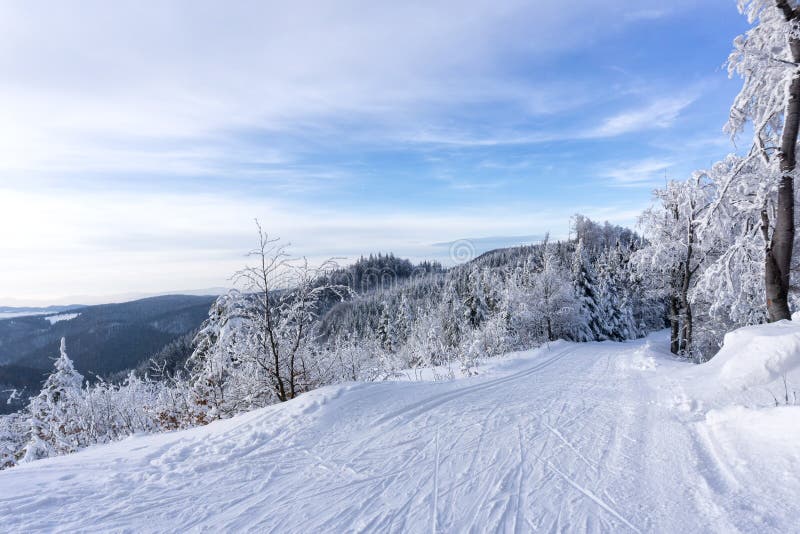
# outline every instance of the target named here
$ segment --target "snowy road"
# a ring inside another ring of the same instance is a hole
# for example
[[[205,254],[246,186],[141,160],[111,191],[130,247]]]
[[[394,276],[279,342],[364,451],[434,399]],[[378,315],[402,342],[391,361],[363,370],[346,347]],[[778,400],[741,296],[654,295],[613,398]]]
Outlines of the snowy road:
[[[528,532],[532,531],[665,532],[785,532],[800,529],[797,473],[786,472],[788,464],[755,464],[746,460],[753,448],[734,448],[727,439],[729,426],[704,424],[705,415],[682,402],[680,387],[671,377],[687,367],[652,351],[645,341],[627,343],[557,344],[491,365],[478,377],[447,382],[396,382],[325,388],[289,403],[186,432],[132,438],[123,442],[0,472],[0,523],[3,531],[75,530],[321,532]]]

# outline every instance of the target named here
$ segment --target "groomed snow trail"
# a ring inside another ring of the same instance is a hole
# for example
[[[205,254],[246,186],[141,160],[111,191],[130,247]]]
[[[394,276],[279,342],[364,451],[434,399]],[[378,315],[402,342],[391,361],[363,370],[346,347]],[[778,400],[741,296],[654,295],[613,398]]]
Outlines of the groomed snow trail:
[[[133,531],[382,532],[761,532],[797,530],[798,500],[780,496],[800,488],[770,479],[770,473],[757,472],[715,446],[715,440],[698,421],[704,416],[672,400],[682,396],[668,376],[686,366],[653,352],[647,340],[627,343],[556,344],[490,365],[480,376],[447,382],[399,382],[337,386],[309,393],[294,401],[189,431],[142,437],[0,472],[0,531]]]

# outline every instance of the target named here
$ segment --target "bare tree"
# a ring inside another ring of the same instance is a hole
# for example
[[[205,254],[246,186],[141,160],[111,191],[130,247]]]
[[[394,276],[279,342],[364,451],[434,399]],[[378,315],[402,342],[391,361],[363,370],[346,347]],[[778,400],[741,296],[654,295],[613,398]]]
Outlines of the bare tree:
[[[280,244],[279,239],[271,239],[256,220],[259,238],[259,246],[248,254],[256,260],[255,265],[249,266],[234,275],[234,281],[245,287],[249,304],[243,312],[247,325],[250,355],[268,378],[270,387],[279,401],[285,401],[314,386],[314,367],[316,362],[311,361],[307,343],[321,307],[330,297],[339,299],[350,290],[346,286],[332,285],[325,282],[337,265],[334,260],[328,260],[317,267],[311,267],[306,259],[292,260],[286,251],[287,245]]]

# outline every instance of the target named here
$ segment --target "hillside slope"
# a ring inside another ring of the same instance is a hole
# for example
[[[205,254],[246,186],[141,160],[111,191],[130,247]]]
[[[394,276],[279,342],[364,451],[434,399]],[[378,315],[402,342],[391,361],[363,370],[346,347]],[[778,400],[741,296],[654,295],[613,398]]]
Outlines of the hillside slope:
[[[795,529],[800,506],[795,496],[800,494],[800,406],[764,408],[761,389],[720,389],[700,402],[692,397],[690,385],[705,371],[707,380],[717,371],[675,361],[651,347],[652,338],[634,342],[577,344],[562,342],[483,365],[479,376],[444,382],[388,382],[327,387],[291,401],[193,430],[141,437],[0,472],[0,524],[14,532],[94,530],[181,531],[340,532],[358,530],[381,532],[558,531],[649,532],[736,531],[783,532]],[[748,407],[730,408],[736,401]]]
[[[207,316],[209,307],[216,297],[208,296],[167,295],[123,303],[89,306],[73,310],[68,314],[20,317],[0,321],[0,363],[11,363],[49,370],[56,355],[61,337],[66,337],[71,356],[79,372],[103,374],[134,367],[176,337],[198,327]]]
[[[168,295],[122,303],[57,309],[45,314],[0,319],[0,413],[9,413],[24,407],[29,397],[36,394],[52,368],[53,358],[57,356],[61,337],[65,337],[71,358],[79,372],[90,379],[98,375],[107,377],[136,368],[170,343],[196,330],[207,317],[209,308],[216,297],[212,296]],[[20,394],[7,403],[7,395],[16,389]]]

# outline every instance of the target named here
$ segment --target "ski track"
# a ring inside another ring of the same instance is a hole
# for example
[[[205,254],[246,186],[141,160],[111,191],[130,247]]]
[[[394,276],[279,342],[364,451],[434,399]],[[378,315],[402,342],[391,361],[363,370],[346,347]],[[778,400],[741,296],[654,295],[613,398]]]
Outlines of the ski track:
[[[731,469],[707,433],[693,430],[687,416],[660,402],[654,375],[622,365],[642,351],[645,341],[624,343],[557,344],[499,364],[484,375],[442,383],[383,383],[325,388],[291,402],[190,431],[134,438],[63,457],[0,472],[0,529],[4,532],[108,531],[273,532],[279,533],[344,532],[721,532],[738,531],[783,532],[798,528],[790,519],[800,517],[800,504],[758,524],[747,519],[747,510],[769,510],[770,484],[761,474]]]

